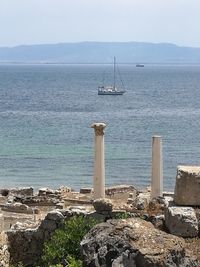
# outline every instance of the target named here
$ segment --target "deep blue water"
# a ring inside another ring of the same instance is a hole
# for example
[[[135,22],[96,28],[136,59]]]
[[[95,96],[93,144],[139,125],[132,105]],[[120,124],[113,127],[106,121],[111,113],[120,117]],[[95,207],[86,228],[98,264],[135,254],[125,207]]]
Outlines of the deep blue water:
[[[90,126],[93,122],[107,122],[105,134],[106,164],[106,185],[123,184],[131,184],[141,187],[149,185],[151,173],[151,143],[152,135],[162,135],[163,139],[164,167],[164,179],[165,189],[173,189],[176,175],[176,165],[181,164],[200,164],[200,66],[147,66],[143,68],[121,65],[120,70],[127,92],[122,96],[97,96],[97,88],[102,80],[103,72],[106,71],[107,79],[112,77],[112,66],[106,65],[10,65],[1,65],[0,70],[0,187],[27,186],[31,185],[35,187],[49,186],[55,189],[61,185],[69,185],[76,189],[85,186],[92,186],[93,166],[94,133]]]

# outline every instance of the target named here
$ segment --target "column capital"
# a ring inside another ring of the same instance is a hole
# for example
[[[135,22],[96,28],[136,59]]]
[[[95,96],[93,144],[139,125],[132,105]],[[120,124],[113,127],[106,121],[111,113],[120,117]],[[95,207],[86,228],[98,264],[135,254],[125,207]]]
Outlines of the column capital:
[[[95,131],[95,135],[98,136],[103,136],[104,134],[104,130],[106,126],[106,124],[104,123],[93,123],[91,126],[92,129],[93,127]]]

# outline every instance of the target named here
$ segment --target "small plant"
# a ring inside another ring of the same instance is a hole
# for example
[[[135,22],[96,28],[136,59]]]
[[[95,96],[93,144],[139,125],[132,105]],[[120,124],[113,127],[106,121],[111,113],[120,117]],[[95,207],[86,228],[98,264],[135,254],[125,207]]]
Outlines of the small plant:
[[[62,267],[68,264],[69,267],[81,267],[83,263],[79,260],[80,258],[80,243],[85,234],[89,232],[89,231],[98,222],[91,218],[86,218],[82,216],[74,216],[65,222],[64,226],[56,231],[55,232],[50,241],[46,242],[44,245],[42,260],[42,266],[60,266],[55,264],[61,264]]]
[[[123,213],[118,213],[115,215],[115,219],[127,219],[133,217],[133,216],[134,215],[129,212],[125,212]]]

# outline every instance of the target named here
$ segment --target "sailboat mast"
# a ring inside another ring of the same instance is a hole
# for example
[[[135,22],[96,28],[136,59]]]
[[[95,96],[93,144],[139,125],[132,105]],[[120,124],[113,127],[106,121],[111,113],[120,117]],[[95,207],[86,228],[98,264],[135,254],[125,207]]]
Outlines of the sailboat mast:
[[[116,69],[115,71],[116,65],[115,67],[116,63],[116,58],[114,56],[114,91],[116,86],[116,80],[115,82],[116,78],[115,75]]]

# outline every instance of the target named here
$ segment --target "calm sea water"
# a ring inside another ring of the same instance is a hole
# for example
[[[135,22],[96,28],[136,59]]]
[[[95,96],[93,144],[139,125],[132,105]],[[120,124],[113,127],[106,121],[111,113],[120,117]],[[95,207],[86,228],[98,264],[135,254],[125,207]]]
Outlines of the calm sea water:
[[[93,166],[94,133],[90,126],[93,122],[107,122],[105,135],[106,163],[106,185],[123,184],[131,184],[141,187],[149,185],[151,172],[151,140],[153,134],[162,135],[163,139],[164,165],[164,181],[165,189],[173,189],[176,175],[176,165],[181,164],[200,164],[200,66],[147,66],[143,68],[121,65],[120,69],[127,92],[122,96],[97,96],[97,87],[102,80],[104,70],[110,83],[112,76],[112,66],[106,65],[43,65],[21,66],[5,66],[0,66],[0,187],[29,186],[39,187],[48,186],[55,188],[65,184],[77,189],[84,186],[92,186]]]

